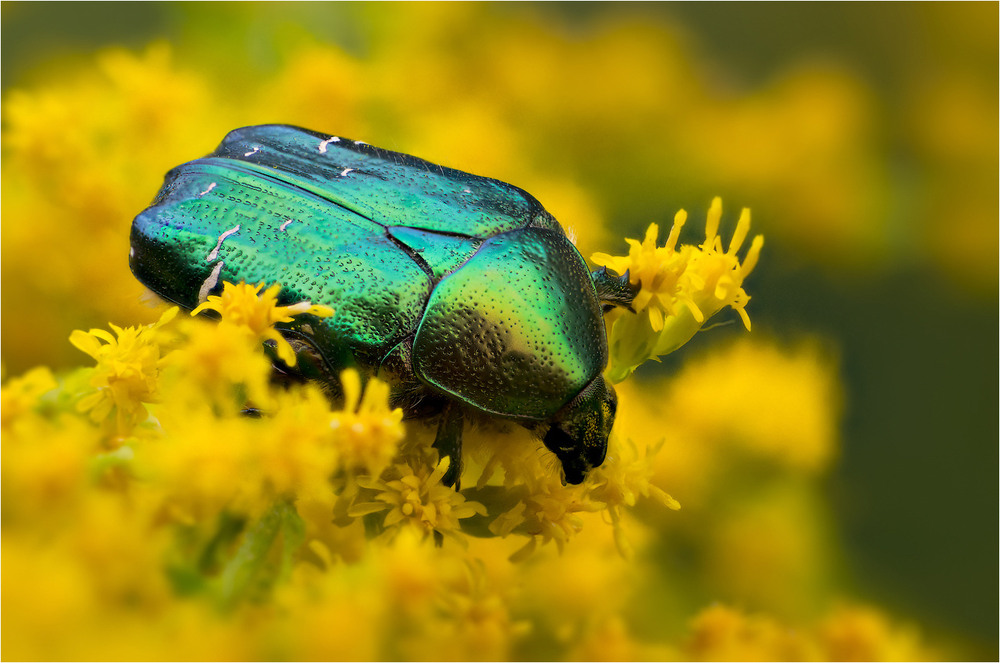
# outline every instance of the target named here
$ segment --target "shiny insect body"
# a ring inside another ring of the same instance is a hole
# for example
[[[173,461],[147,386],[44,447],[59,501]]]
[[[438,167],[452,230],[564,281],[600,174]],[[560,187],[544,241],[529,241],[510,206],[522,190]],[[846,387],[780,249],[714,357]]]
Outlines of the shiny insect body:
[[[171,169],[152,205],[133,219],[129,265],[137,278],[158,295],[189,310],[221,290],[223,282],[282,283],[279,301],[285,305],[307,300],[336,309],[332,318],[303,315],[279,329],[297,350],[299,366],[281,372],[320,380],[335,394],[340,370],[352,366],[391,382],[394,400],[414,416],[439,418],[436,446],[453,460],[445,482],[455,483],[460,476],[462,423],[466,414],[512,420],[536,432],[561,462],[566,482],[577,483],[603,462],[616,410],[616,394],[602,376],[608,355],[602,308],[629,304],[633,295],[626,281],[601,270],[590,274],[583,259],[554,218],[530,194],[510,184],[458,171],[360,142],[279,124],[232,130],[212,154]]]

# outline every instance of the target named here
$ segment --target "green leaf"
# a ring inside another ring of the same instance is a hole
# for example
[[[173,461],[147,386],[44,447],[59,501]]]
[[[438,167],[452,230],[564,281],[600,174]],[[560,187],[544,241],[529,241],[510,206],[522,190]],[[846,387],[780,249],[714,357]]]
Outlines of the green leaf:
[[[290,573],[293,556],[305,539],[305,525],[292,505],[287,500],[279,500],[256,522],[245,532],[242,544],[223,570],[221,578],[221,597],[224,605],[229,606],[251,597],[257,589],[268,590],[280,578],[285,577]],[[273,548],[280,537],[280,548]]]

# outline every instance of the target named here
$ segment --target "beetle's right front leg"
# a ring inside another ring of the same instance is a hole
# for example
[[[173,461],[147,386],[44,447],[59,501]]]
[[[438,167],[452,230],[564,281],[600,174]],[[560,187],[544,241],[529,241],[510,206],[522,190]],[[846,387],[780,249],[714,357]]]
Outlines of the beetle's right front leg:
[[[449,457],[450,463],[449,468],[442,479],[442,483],[447,486],[454,486],[455,490],[460,490],[460,483],[462,467],[462,436],[464,424],[464,419],[462,407],[450,401],[444,408],[438,428],[437,434],[433,446],[438,450],[440,458]]]

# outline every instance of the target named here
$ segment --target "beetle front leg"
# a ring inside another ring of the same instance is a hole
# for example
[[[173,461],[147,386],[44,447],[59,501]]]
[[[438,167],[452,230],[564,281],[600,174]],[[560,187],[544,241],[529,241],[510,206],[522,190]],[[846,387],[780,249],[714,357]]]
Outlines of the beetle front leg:
[[[462,456],[461,452],[464,421],[462,408],[454,403],[448,403],[443,411],[433,446],[437,449],[441,458],[446,456],[450,458],[450,465],[442,480],[443,484],[459,490],[462,467]]]
[[[606,267],[603,267],[591,273],[592,280],[605,313],[618,306],[635,313],[632,303],[641,286],[631,284],[628,270],[621,276]]]

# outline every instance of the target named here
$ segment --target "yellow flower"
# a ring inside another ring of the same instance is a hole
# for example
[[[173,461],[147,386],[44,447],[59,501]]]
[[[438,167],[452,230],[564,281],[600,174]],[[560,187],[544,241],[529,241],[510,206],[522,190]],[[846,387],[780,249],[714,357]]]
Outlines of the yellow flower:
[[[264,353],[257,338],[247,333],[246,329],[232,324],[217,324],[188,319],[180,322],[185,337],[180,348],[166,357],[163,363],[165,377],[161,385],[165,400],[170,400],[173,406],[188,409],[209,406],[219,414],[230,414],[241,411],[248,406],[262,408],[269,407],[271,399],[269,384],[273,364]]]
[[[259,469],[263,493],[268,500],[283,497],[294,499],[303,496],[319,498],[333,491],[329,478],[341,467],[343,453],[339,446],[332,443],[322,425],[324,419],[331,417],[329,402],[319,387],[308,384],[305,388],[278,394],[276,406],[273,413],[256,421],[263,430],[250,442],[252,453],[250,464]]]
[[[751,213],[744,208],[728,248],[724,249],[718,231],[722,210],[721,201],[717,196],[710,206],[706,227],[706,240],[698,247],[684,245],[677,247],[678,237],[687,217],[685,210],[678,211],[664,247],[657,247],[658,225],[650,224],[643,242],[627,238],[630,247],[629,256],[613,256],[603,253],[593,253],[592,261],[621,273],[629,272],[631,284],[641,287],[632,305],[637,315],[620,310],[612,311],[608,317],[610,362],[606,374],[613,382],[619,382],[629,375],[643,362],[672,352],[688,341],[710,317],[726,306],[735,308],[749,331],[750,321],[745,309],[749,297],[741,285],[756,265],[763,242],[763,236],[756,236],[742,263],[736,255],[749,231]]]
[[[363,395],[360,374],[352,368],[340,373],[344,397],[343,409],[330,414],[329,429],[346,468],[355,471],[363,471],[372,476],[379,476],[393,458],[405,433],[402,423],[403,413],[401,408],[388,409],[389,385],[375,378],[370,378],[365,385]]]
[[[561,552],[567,542],[583,528],[583,521],[578,514],[582,512],[594,512],[604,508],[603,504],[589,500],[585,493],[585,486],[564,486],[557,474],[538,474],[524,485],[509,489],[511,493],[519,497],[518,503],[489,523],[489,530],[496,535],[503,537],[515,533],[530,536],[529,541],[511,557],[512,561],[523,560],[532,554],[538,546],[553,541]]]
[[[858,606],[843,606],[835,609],[819,626],[819,637],[827,652],[827,660],[852,661],[900,661],[941,660],[940,654],[923,645],[915,628],[892,624],[888,618],[873,608]]]
[[[435,533],[461,542],[459,521],[477,514],[486,516],[485,506],[477,502],[469,501],[459,492],[441,483],[450,463],[450,458],[446,457],[435,464],[417,462],[415,468],[405,463],[396,463],[388,468],[381,479],[360,476],[357,481],[361,487],[376,491],[373,502],[356,502],[349,511],[349,515],[355,517],[387,511],[382,524],[385,528],[397,529],[408,525],[426,534]]]
[[[464,573],[441,584],[435,603],[435,614],[423,621],[416,636],[404,643],[402,649],[407,659],[414,660],[426,657],[427,652],[434,652],[440,660],[510,660],[512,646],[531,630],[531,623],[512,616],[509,601],[502,587],[494,587],[480,565],[462,564]]]
[[[818,624],[795,628],[769,615],[744,613],[724,605],[714,605],[702,611],[693,621],[691,634],[680,655],[691,660],[822,660],[845,661],[893,661],[938,660],[940,656],[922,644],[913,629],[893,625],[882,615],[873,609],[854,607],[839,607]]]
[[[156,331],[175,316],[178,309],[174,307],[166,311],[155,324],[145,326],[120,328],[110,323],[114,336],[104,330],[93,329],[88,332],[76,330],[70,335],[70,343],[98,361],[97,366],[93,369],[89,384],[97,390],[81,398],[77,405],[80,412],[89,411],[92,421],[103,422],[114,409],[117,414],[117,430],[121,433],[127,432],[136,423],[146,416],[145,403],[155,400],[157,393],[157,377],[162,364]]]
[[[10,525],[20,522],[33,524],[36,529],[46,529],[45,522],[54,521],[57,529],[63,526],[61,508],[78,503],[89,488],[87,470],[92,454],[101,447],[101,435],[90,423],[77,416],[63,416],[50,420],[34,414],[27,414],[19,417],[6,427],[1,437],[3,462],[0,468],[5,533]]]
[[[672,510],[680,510],[680,503],[652,482],[654,470],[652,460],[662,445],[662,441],[646,448],[640,453],[638,445],[630,438],[623,442],[618,436],[612,436],[608,456],[602,465],[594,470],[589,495],[592,499],[604,505],[614,528],[615,541],[620,553],[628,558],[633,557],[631,546],[626,539],[621,525],[623,508],[635,506],[638,496],[647,497]]]
[[[244,283],[235,285],[225,282],[222,295],[210,297],[191,312],[192,317],[206,310],[213,310],[221,315],[222,323],[235,325],[246,329],[262,341],[272,340],[276,345],[276,352],[279,358],[291,367],[296,364],[296,356],[293,348],[273,326],[276,323],[292,322],[294,315],[308,314],[320,317],[330,317],[335,313],[329,306],[315,305],[306,300],[289,306],[277,306],[277,298],[281,288],[280,284],[271,285],[263,294],[259,294],[264,285],[263,281],[254,287]]]
[[[19,415],[32,409],[37,406],[39,398],[44,394],[57,388],[58,384],[50,369],[46,367],[38,367],[29,371],[19,378],[13,379],[4,384],[0,393],[0,419],[2,428],[7,429]]]
[[[709,445],[723,445],[718,453],[741,451],[799,472],[821,472],[833,462],[837,448],[842,397],[835,360],[815,342],[803,342],[791,347],[780,347],[770,340],[743,338],[690,361],[666,386],[664,402],[669,406],[673,428],[685,428]]]
[[[711,661],[719,660],[762,661],[770,660],[783,661],[817,660],[819,656],[815,646],[800,632],[787,628],[769,616],[748,616],[734,609],[721,605],[715,605],[701,612],[694,620],[691,635],[683,652],[692,660]]]

